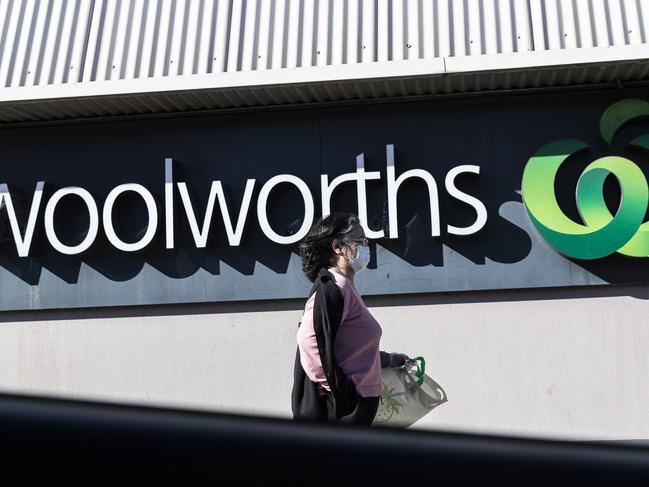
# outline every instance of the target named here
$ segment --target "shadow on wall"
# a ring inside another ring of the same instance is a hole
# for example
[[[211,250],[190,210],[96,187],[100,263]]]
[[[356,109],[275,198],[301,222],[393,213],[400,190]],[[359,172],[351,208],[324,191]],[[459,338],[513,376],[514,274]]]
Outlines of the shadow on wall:
[[[77,256],[65,255],[52,250],[38,223],[29,258],[19,257],[9,227],[6,209],[0,208],[0,227],[2,234],[0,245],[0,265],[30,285],[38,285],[42,268],[47,269],[67,283],[77,283],[82,262],[112,281],[127,281],[138,275],[146,263],[170,278],[183,279],[202,269],[215,276],[221,273],[221,263],[225,263],[243,275],[253,275],[256,261],[279,274],[286,273],[292,253],[299,255],[298,244],[288,245],[274,244],[264,236],[254,215],[250,214],[247,228],[241,246],[229,247],[226,235],[212,235],[207,249],[197,249],[185,222],[176,222],[176,249],[165,249],[163,221],[158,228],[158,237],[143,251],[130,253],[116,250],[101,233],[87,253]],[[400,259],[413,266],[444,266],[442,251],[444,245],[477,265],[484,265],[486,260],[502,263],[517,263],[529,254],[531,246],[530,239],[524,230],[498,215],[498,209],[503,202],[492,196],[483,201],[492,217],[478,235],[463,238],[451,235],[436,237],[430,235],[430,211],[427,204],[416,209],[410,199],[402,198],[404,204],[399,209],[400,230],[398,239],[383,238],[373,241],[370,268],[376,268],[376,243],[387,249]],[[70,198],[57,207],[57,214],[65,215],[57,226],[58,237],[68,245],[76,245],[85,239],[88,227],[88,216]],[[141,202],[133,201],[131,205],[127,205],[130,196],[125,193],[123,204],[130,214],[129,218],[120,219],[120,208],[116,208],[114,221],[130,222],[137,221],[141,224],[122,225],[118,230],[123,241],[138,241],[146,230],[147,215]],[[302,225],[303,217],[273,226],[279,234],[290,235]],[[383,208],[369,206],[369,215],[374,229],[384,228],[389,233],[387,221],[380,225]],[[286,194],[285,206],[277,205],[274,209],[276,215],[302,204]],[[424,188],[414,182],[403,186],[402,192],[426,197]],[[26,205],[14,204],[20,223],[26,221]],[[345,211],[340,198],[335,211]],[[355,205],[350,202],[346,210],[356,212]],[[509,236],[504,242],[499,238],[503,234]],[[50,187],[43,199],[53,192]],[[183,215],[178,208],[174,215]],[[20,230],[24,236],[25,226]]]

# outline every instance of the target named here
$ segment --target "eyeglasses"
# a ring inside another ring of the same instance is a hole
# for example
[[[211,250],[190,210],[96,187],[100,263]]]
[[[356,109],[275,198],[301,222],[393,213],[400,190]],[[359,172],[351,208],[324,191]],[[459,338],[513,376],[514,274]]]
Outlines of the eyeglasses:
[[[369,242],[369,241],[367,237],[363,237],[359,239],[346,239],[345,242],[359,244],[362,246],[368,246]]]

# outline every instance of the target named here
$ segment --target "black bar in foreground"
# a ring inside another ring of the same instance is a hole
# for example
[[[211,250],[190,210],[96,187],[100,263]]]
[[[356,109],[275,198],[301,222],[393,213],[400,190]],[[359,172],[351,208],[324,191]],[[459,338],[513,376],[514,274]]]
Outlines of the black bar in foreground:
[[[135,478],[122,476],[128,467],[150,479],[168,479],[172,474],[187,478],[202,474],[214,484],[255,478],[269,482],[280,479],[299,484],[342,482],[352,479],[398,482],[403,484],[438,485],[442,480],[473,485],[561,485],[578,483],[592,485],[649,485],[649,449],[626,445],[536,440],[413,430],[407,431],[344,425],[301,423],[283,419],[219,414],[200,411],[145,407],[0,394],[0,472],[20,473],[21,477],[65,478],[83,472],[90,486],[97,480]]]

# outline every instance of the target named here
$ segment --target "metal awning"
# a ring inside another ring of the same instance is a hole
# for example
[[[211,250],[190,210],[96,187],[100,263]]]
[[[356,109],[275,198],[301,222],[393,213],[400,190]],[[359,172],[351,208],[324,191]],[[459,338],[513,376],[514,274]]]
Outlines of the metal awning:
[[[0,124],[124,115],[153,114],[266,107],[492,91],[590,85],[614,82],[643,82],[648,78],[649,42],[649,6],[634,0],[562,1],[522,0],[466,2],[451,0],[346,1],[328,0],[95,0],[57,1],[8,0],[0,2]]]
[[[473,93],[569,86],[584,86],[615,82],[641,82],[649,80],[649,49],[642,45],[491,55],[379,62],[364,64],[321,66],[262,71],[250,71],[158,78],[102,81],[83,83],[4,88],[0,93],[0,121],[10,123],[130,115],[153,114],[311,104],[316,103],[463,93]]]

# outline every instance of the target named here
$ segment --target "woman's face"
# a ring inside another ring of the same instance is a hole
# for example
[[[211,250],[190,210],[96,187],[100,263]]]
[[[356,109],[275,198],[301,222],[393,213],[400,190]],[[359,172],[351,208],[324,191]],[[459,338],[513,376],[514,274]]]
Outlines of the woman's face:
[[[343,243],[346,250],[346,256],[353,259],[356,255],[356,248],[363,245],[365,238],[366,240],[365,233],[361,225],[356,224],[348,235]]]
[[[357,254],[357,247],[362,245],[366,239],[364,230],[360,224],[355,224],[350,232],[346,236],[339,246],[334,248],[337,255],[337,267],[344,270],[348,273],[355,274],[349,263],[349,259],[355,258]]]

